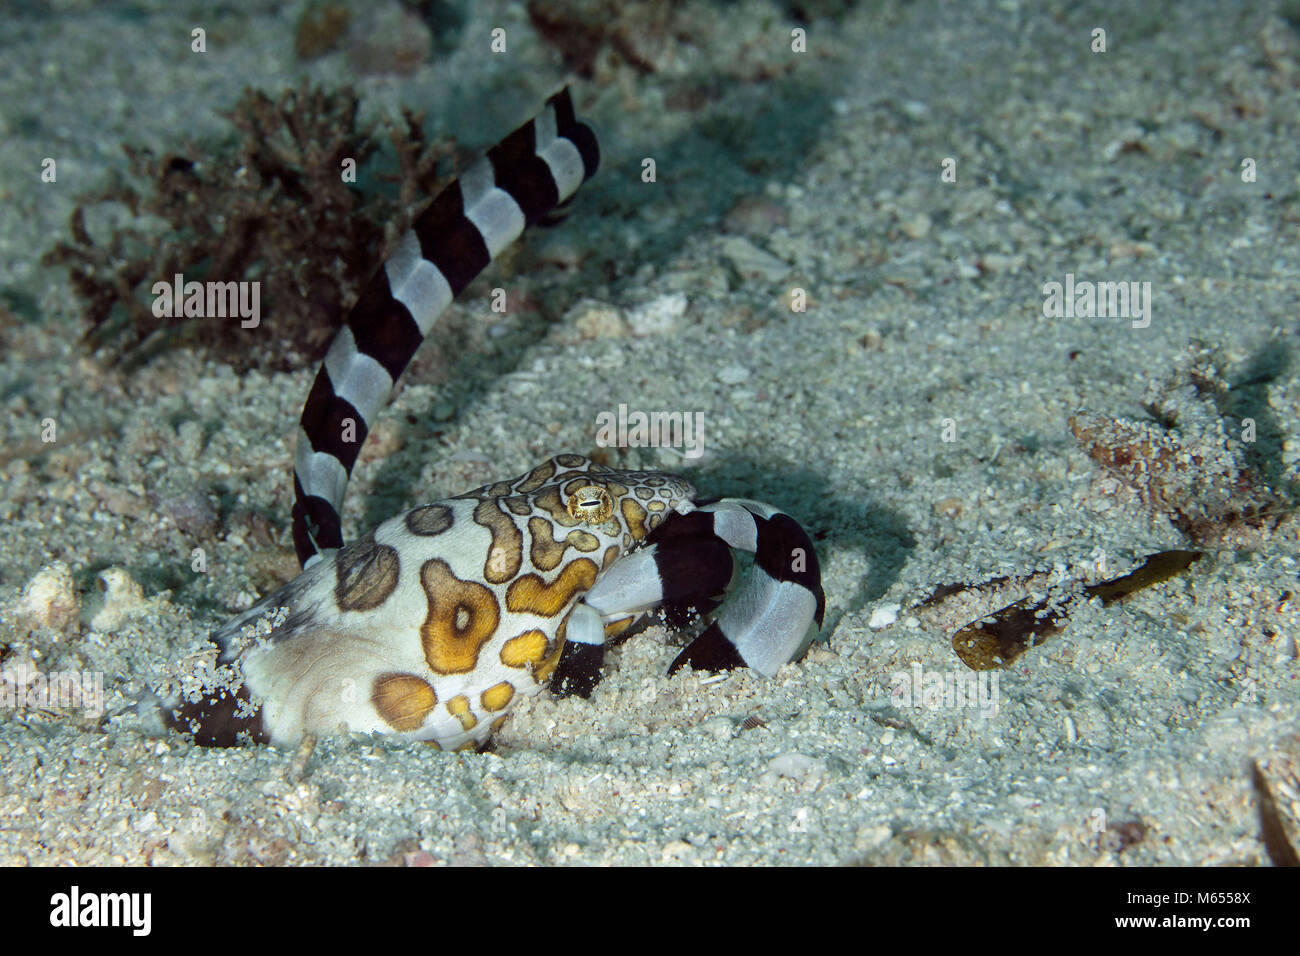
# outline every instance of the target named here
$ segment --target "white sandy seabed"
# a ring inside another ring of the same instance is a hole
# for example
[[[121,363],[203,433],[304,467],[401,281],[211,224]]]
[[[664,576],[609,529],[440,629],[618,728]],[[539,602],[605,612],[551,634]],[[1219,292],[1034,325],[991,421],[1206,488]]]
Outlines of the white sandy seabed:
[[[417,105],[437,131],[483,145],[524,119],[565,78],[560,56],[533,33],[521,4],[478,3],[411,76],[360,76],[344,50],[303,66],[293,55],[293,11],[262,2],[209,26],[210,54],[189,54],[190,16],[163,2],[117,11],[79,2],[7,25],[0,89],[0,292],[14,319],[1,329],[0,580],[6,672],[102,674],[104,714],[6,709],[0,720],[0,863],[879,863],[1216,864],[1264,862],[1248,762],[1297,766],[1295,543],[1286,524],[1252,548],[1217,549],[1183,575],[1116,604],[1080,606],[1067,628],[999,674],[996,707],[914,706],[893,694],[897,675],[958,675],[950,631],[997,604],[927,615],[909,609],[942,585],[1043,571],[1094,579],[1099,559],[1119,574],[1146,553],[1188,545],[1172,525],[1101,474],[1065,430],[1076,408],[1143,419],[1147,390],[1175,379],[1194,339],[1216,348],[1232,416],[1257,420],[1268,481],[1284,495],[1296,474],[1299,389],[1290,344],[1296,318],[1300,35],[1281,4],[1180,3],[1158,13],[1100,13],[1066,2],[1031,11],[1013,2],[872,4],[808,24],[808,52],[791,53],[789,11],[776,3],[686,7],[684,39],[639,38],[656,71],[605,61],[574,93],[601,130],[605,164],[561,227],[536,234],[457,304],[372,437],[348,499],[352,534],[404,507],[518,473],[556,451],[591,452],[597,412],[619,407],[703,413],[705,455],[689,463],[671,449],[621,449],[616,463],[689,470],[703,492],[781,503],[817,536],[828,602],[826,641],[778,676],[663,674],[678,648],[657,630],[613,650],[608,676],[591,700],[526,700],[483,755],[366,739],[324,738],[307,758],[267,747],[210,752],[148,734],[133,708],[151,679],[195,655],[212,625],[293,570],[287,535],[293,427],[313,371],[238,376],[222,363],[176,350],[128,372],[79,351],[80,320],[63,272],[39,266],[40,253],[65,233],[75,198],[123,172],[122,142],[165,149],[215,136],[245,82],[275,92],[300,78],[357,86],[372,117]],[[1078,280],[1150,282],[1151,319],[1044,317],[1044,283]],[[483,321],[489,287],[527,290],[536,310]],[[503,23],[514,41],[506,56],[483,56],[488,30]],[[43,156],[59,158],[58,184],[36,185]],[[1285,812],[1296,812],[1282,772],[1273,779]],[[1107,27],[1107,53],[1089,51],[1094,27]],[[189,570],[195,546],[210,555],[205,575]],[[657,182],[640,181],[643,157],[656,158]],[[806,312],[789,310],[793,287],[808,292]],[[45,419],[57,422],[57,442],[39,441]]]

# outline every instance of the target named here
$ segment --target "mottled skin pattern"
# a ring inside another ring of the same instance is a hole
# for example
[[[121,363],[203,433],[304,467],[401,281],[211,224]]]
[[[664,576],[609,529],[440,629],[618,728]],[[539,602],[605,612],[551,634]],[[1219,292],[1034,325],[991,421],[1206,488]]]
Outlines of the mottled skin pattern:
[[[460,496],[421,506],[383,523],[354,543],[332,553],[214,635],[226,661],[236,664],[254,703],[261,703],[263,727],[272,743],[292,743],[304,734],[339,730],[398,734],[450,748],[483,746],[516,699],[546,688],[565,643],[566,626],[576,604],[619,557],[635,550],[672,510],[684,515],[693,511],[694,487],[679,477],[662,473],[616,471],[577,455],[557,455],[517,479],[492,483]],[[611,632],[627,622],[609,621]]]

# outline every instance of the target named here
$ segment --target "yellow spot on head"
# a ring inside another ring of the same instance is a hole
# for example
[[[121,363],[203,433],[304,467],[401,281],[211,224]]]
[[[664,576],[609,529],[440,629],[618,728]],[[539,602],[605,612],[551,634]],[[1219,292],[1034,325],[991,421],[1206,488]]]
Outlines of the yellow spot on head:
[[[552,653],[534,671],[534,679],[539,684],[545,685],[550,679],[559,662],[565,646],[565,641],[561,639]]]
[[[621,508],[622,514],[633,539],[637,541],[643,540],[647,533],[645,522],[647,515],[645,508],[633,498],[629,497],[622,500]]]
[[[535,670],[533,676],[535,681],[541,685],[548,684],[560,660],[567,642],[567,625],[572,612],[571,608],[557,627],[557,640],[553,651]]]
[[[419,629],[426,660],[432,670],[437,674],[466,673],[476,668],[480,649],[495,633],[500,617],[500,611],[495,597],[489,589],[478,583],[457,578],[446,563],[438,559],[431,559],[421,567],[421,580],[428,602],[428,616]]]
[[[521,668],[530,663],[540,662],[545,655],[548,641],[544,633],[537,629],[531,629],[506,641],[500,652],[500,659],[505,666]]]
[[[506,601],[507,607],[513,613],[530,613],[545,617],[554,617],[567,607],[580,593],[584,593],[592,587],[597,575],[597,564],[590,559],[584,557],[574,560],[565,567],[552,583],[546,585],[538,574],[527,574],[513,581],[507,589]]]
[[[508,682],[502,681],[485,690],[481,696],[482,705],[485,709],[491,711],[497,711],[504,710],[509,704],[513,698],[515,691],[514,687]]]
[[[450,699],[446,705],[447,710],[459,720],[464,730],[469,731],[477,725],[477,719],[471,711],[469,700],[463,693]]]
[[[636,618],[633,615],[628,617],[605,623],[604,626],[604,632],[607,638],[614,638],[626,631]]]
[[[414,675],[388,672],[377,677],[372,686],[371,701],[379,714],[395,731],[406,732],[417,730],[437,703],[436,693],[428,682]]]

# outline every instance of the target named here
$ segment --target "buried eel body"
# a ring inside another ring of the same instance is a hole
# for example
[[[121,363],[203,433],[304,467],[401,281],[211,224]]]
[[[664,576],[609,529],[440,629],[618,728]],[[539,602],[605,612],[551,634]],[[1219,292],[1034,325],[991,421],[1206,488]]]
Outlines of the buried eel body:
[[[716,670],[745,665],[767,676],[802,654],[819,629],[825,611],[817,558],[807,534],[792,518],[761,502],[733,498],[697,505],[693,485],[674,474],[614,470],[578,455],[558,454],[519,477],[415,508],[344,546],[338,510],[361,444],[409,360],[450,301],[527,227],[568,199],[599,164],[595,134],[575,118],[567,88],[549,99],[544,111],[490,150],[435,199],[368,283],[325,357],[303,411],[295,468],[294,541],[305,571],[212,634],[220,652],[215,670],[191,676],[162,708],[165,721],[203,745],[228,746],[246,741],[292,744],[306,734],[341,731],[397,734],[448,748],[484,746],[515,700],[545,688],[587,696],[599,680],[606,637],[623,634],[661,609],[680,621],[691,611],[708,612],[707,625],[671,665]],[[752,566],[736,580],[733,550],[754,554]]]

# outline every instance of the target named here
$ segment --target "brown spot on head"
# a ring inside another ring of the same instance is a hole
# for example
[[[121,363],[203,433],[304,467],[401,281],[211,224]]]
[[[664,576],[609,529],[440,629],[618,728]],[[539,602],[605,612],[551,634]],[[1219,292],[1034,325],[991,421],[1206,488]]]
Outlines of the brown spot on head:
[[[579,520],[571,516],[565,504],[561,499],[559,487],[552,485],[543,489],[533,496],[534,507],[549,515],[557,523],[566,527],[572,527],[578,524]]]
[[[519,516],[527,516],[531,514],[533,510],[531,500],[526,495],[512,495],[498,500],[512,513]]]
[[[515,488],[516,493],[525,494],[535,491],[557,472],[557,466],[555,460],[549,460],[534,468]]]
[[[643,540],[647,533],[645,522],[647,514],[646,509],[633,497],[624,497],[621,503],[621,512],[627,527],[633,539],[638,542]]]
[[[376,544],[372,532],[343,548],[335,558],[336,581],[335,598],[338,608],[343,611],[367,611],[379,606],[390,596],[397,586],[400,562],[397,551],[389,545]]]
[[[529,613],[545,617],[552,617],[569,607],[574,600],[593,586],[597,575],[597,566],[594,561],[586,557],[577,559],[566,565],[553,582],[547,585],[539,575],[527,574],[512,582],[507,590],[506,603],[509,610],[516,613]]]
[[[396,673],[384,673],[375,678],[372,686],[371,701],[381,718],[395,730],[401,732],[409,732],[419,729],[436,704],[437,698],[434,689],[427,681],[415,675]]]
[[[478,583],[457,578],[446,563],[438,559],[431,559],[422,566],[420,578],[428,600],[429,614],[419,630],[428,666],[437,674],[467,673],[476,667],[480,648],[493,636],[500,619],[500,608],[491,590]]]
[[[409,511],[405,517],[405,523],[408,530],[413,534],[421,536],[435,536],[444,532],[452,526],[453,522],[452,510],[445,505],[437,504],[430,504]]]
[[[606,550],[602,559],[602,571],[607,570],[617,559],[621,552],[619,545],[611,545]]]
[[[484,499],[476,506],[473,516],[476,523],[485,527],[490,531],[492,539],[484,568],[484,578],[491,583],[500,584],[510,580],[518,574],[523,560],[523,536],[513,519],[501,511],[499,499]]]
[[[453,496],[454,499],[475,499],[482,500],[507,496],[513,493],[512,483],[507,481],[497,481],[477,488],[459,495]]]
[[[599,549],[600,541],[596,536],[577,528],[570,530],[563,541],[557,541],[553,536],[553,526],[550,521],[539,517],[532,517],[528,524],[530,535],[530,557],[534,566],[543,571],[551,571],[559,565],[567,548],[572,547],[581,552],[591,552]]]
[[[561,454],[555,456],[552,460],[558,465],[565,468],[580,468],[591,463],[588,459],[580,455],[572,454]]]

